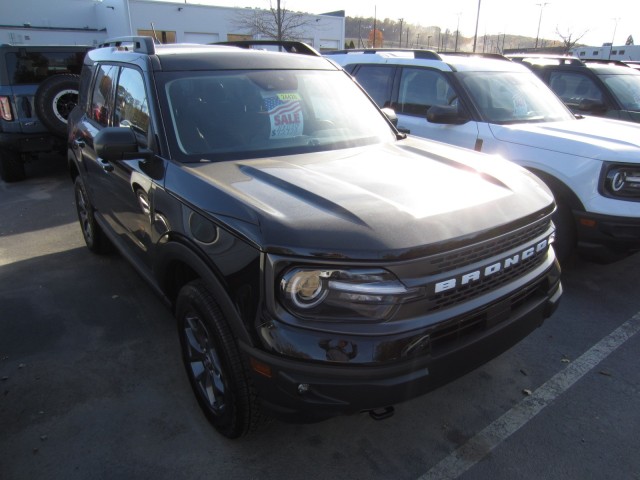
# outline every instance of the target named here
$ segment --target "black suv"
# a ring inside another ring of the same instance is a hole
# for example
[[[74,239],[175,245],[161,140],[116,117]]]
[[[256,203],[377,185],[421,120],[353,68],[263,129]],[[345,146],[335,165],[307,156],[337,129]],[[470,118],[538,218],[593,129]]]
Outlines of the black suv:
[[[27,160],[40,153],[58,150],[64,152],[66,145],[67,117],[76,104],[78,96],[78,80],[84,56],[89,47],[85,46],[44,46],[0,45],[0,178],[8,182],[23,180],[25,173],[24,165]]]
[[[627,121],[640,122],[640,71],[620,61],[587,60],[583,61],[574,57],[546,55],[522,55],[508,55],[511,60],[523,63],[539,76],[574,113],[598,116]]]
[[[114,40],[87,54],[81,77],[79,106],[70,114],[68,156],[82,230],[88,249],[101,253],[114,244],[175,311],[187,374],[205,415],[222,434],[233,439],[254,429],[268,413],[293,421],[315,421],[341,414],[368,412],[376,419],[391,415],[395,403],[420,395],[482,364],[526,336],[554,311],[563,290],[552,245],[554,200],[549,190],[534,176],[502,159],[402,135],[344,71],[320,56],[250,50],[229,46],[155,45],[149,36]]]

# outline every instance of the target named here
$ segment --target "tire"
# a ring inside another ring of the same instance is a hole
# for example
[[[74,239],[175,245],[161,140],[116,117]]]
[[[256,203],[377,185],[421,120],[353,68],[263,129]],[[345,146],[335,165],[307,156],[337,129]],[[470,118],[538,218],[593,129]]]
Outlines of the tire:
[[[2,150],[0,153],[0,178],[6,182],[15,182],[23,180],[25,177],[25,170],[24,163],[18,153],[6,150]]]
[[[74,186],[77,214],[84,239],[87,246],[92,252],[99,254],[109,253],[112,249],[111,243],[95,220],[94,213],[94,209],[89,200],[84,183],[81,177],[77,175]]]
[[[48,128],[51,133],[61,137],[66,137],[67,133],[67,120],[69,115],[78,102],[79,80],[79,76],[71,74],[59,74],[51,77],[43,81],[37,89],[34,100],[36,113],[41,122]]]
[[[239,438],[253,431],[264,422],[265,418],[260,411],[256,393],[234,337],[218,305],[201,280],[196,280],[184,286],[179,294],[176,306],[176,314],[184,363],[189,380],[201,408],[208,420],[218,432],[230,439]]]
[[[553,215],[553,221],[556,227],[556,236],[554,244],[554,248],[557,257],[561,264],[567,264],[575,255],[577,240],[577,232],[574,217],[571,208],[564,202],[557,198],[557,207],[556,211]]]

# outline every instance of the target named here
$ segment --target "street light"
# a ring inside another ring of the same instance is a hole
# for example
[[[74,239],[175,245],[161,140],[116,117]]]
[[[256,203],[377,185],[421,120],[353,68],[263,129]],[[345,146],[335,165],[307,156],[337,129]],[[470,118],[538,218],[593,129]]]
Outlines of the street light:
[[[539,48],[538,47],[539,38],[541,22],[542,15],[543,9],[546,5],[550,4],[550,2],[546,2],[542,3],[535,4],[539,6],[540,6],[540,11],[538,27],[535,45],[535,49]]]

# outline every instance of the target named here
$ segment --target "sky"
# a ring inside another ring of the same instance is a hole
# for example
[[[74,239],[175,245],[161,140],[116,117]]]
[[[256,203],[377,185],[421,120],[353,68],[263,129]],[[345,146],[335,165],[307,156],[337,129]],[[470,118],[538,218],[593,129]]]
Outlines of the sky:
[[[420,0],[281,0],[281,5],[290,10],[318,14],[344,9],[347,16],[356,16],[396,19],[402,18],[410,23],[422,26],[436,26],[455,31],[458,24],[462,35],[469,37],[474,35],[479,2],[480,14],[478,25],[478,36],[503,33],[536,37],[540,22],[540,38],[561,41],[556,29],[565,36],[571,34],[573,39],[583,34],[579,43],[596,46],[613,41],[614,45],[624,45],[629,35],[633,36],[635,43],[640,45],[640,1],[635,0]],[[186,3],[241,7],[269,8],[270,0],[185,0]],[[271,0],[274,6],[277,0]]]

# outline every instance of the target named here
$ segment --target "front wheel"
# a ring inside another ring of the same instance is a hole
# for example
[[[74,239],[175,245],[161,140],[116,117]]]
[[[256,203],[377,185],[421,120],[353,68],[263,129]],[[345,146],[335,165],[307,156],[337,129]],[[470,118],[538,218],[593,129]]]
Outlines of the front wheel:
[[[256,429],[264,419],[260,411],[254,388],[234,337],[218,305],[202,281],[196,280],[183,287],[177,299],[176,313],[184,363],[191,385],[200,406],[210,423],[223,435],[228,438],[238,438]]]
[[[85,185],[80,175],[75,180],[74,188],[75,192],[76,206],[78,218],[82,231],[83,237],[88,248],[95,253],[108,253],[111,249],[111,245],[108,239],[96,221],[94,215],[94,210],[89,200]]]
[[[557,257],[561,264],[567,264],[575,254],[577,239],[577,232],[573,213],[570,207],[564,202],[557,200],[557,208],[552,218],[556,228],[556,238],[554,244],[554,248]]]

